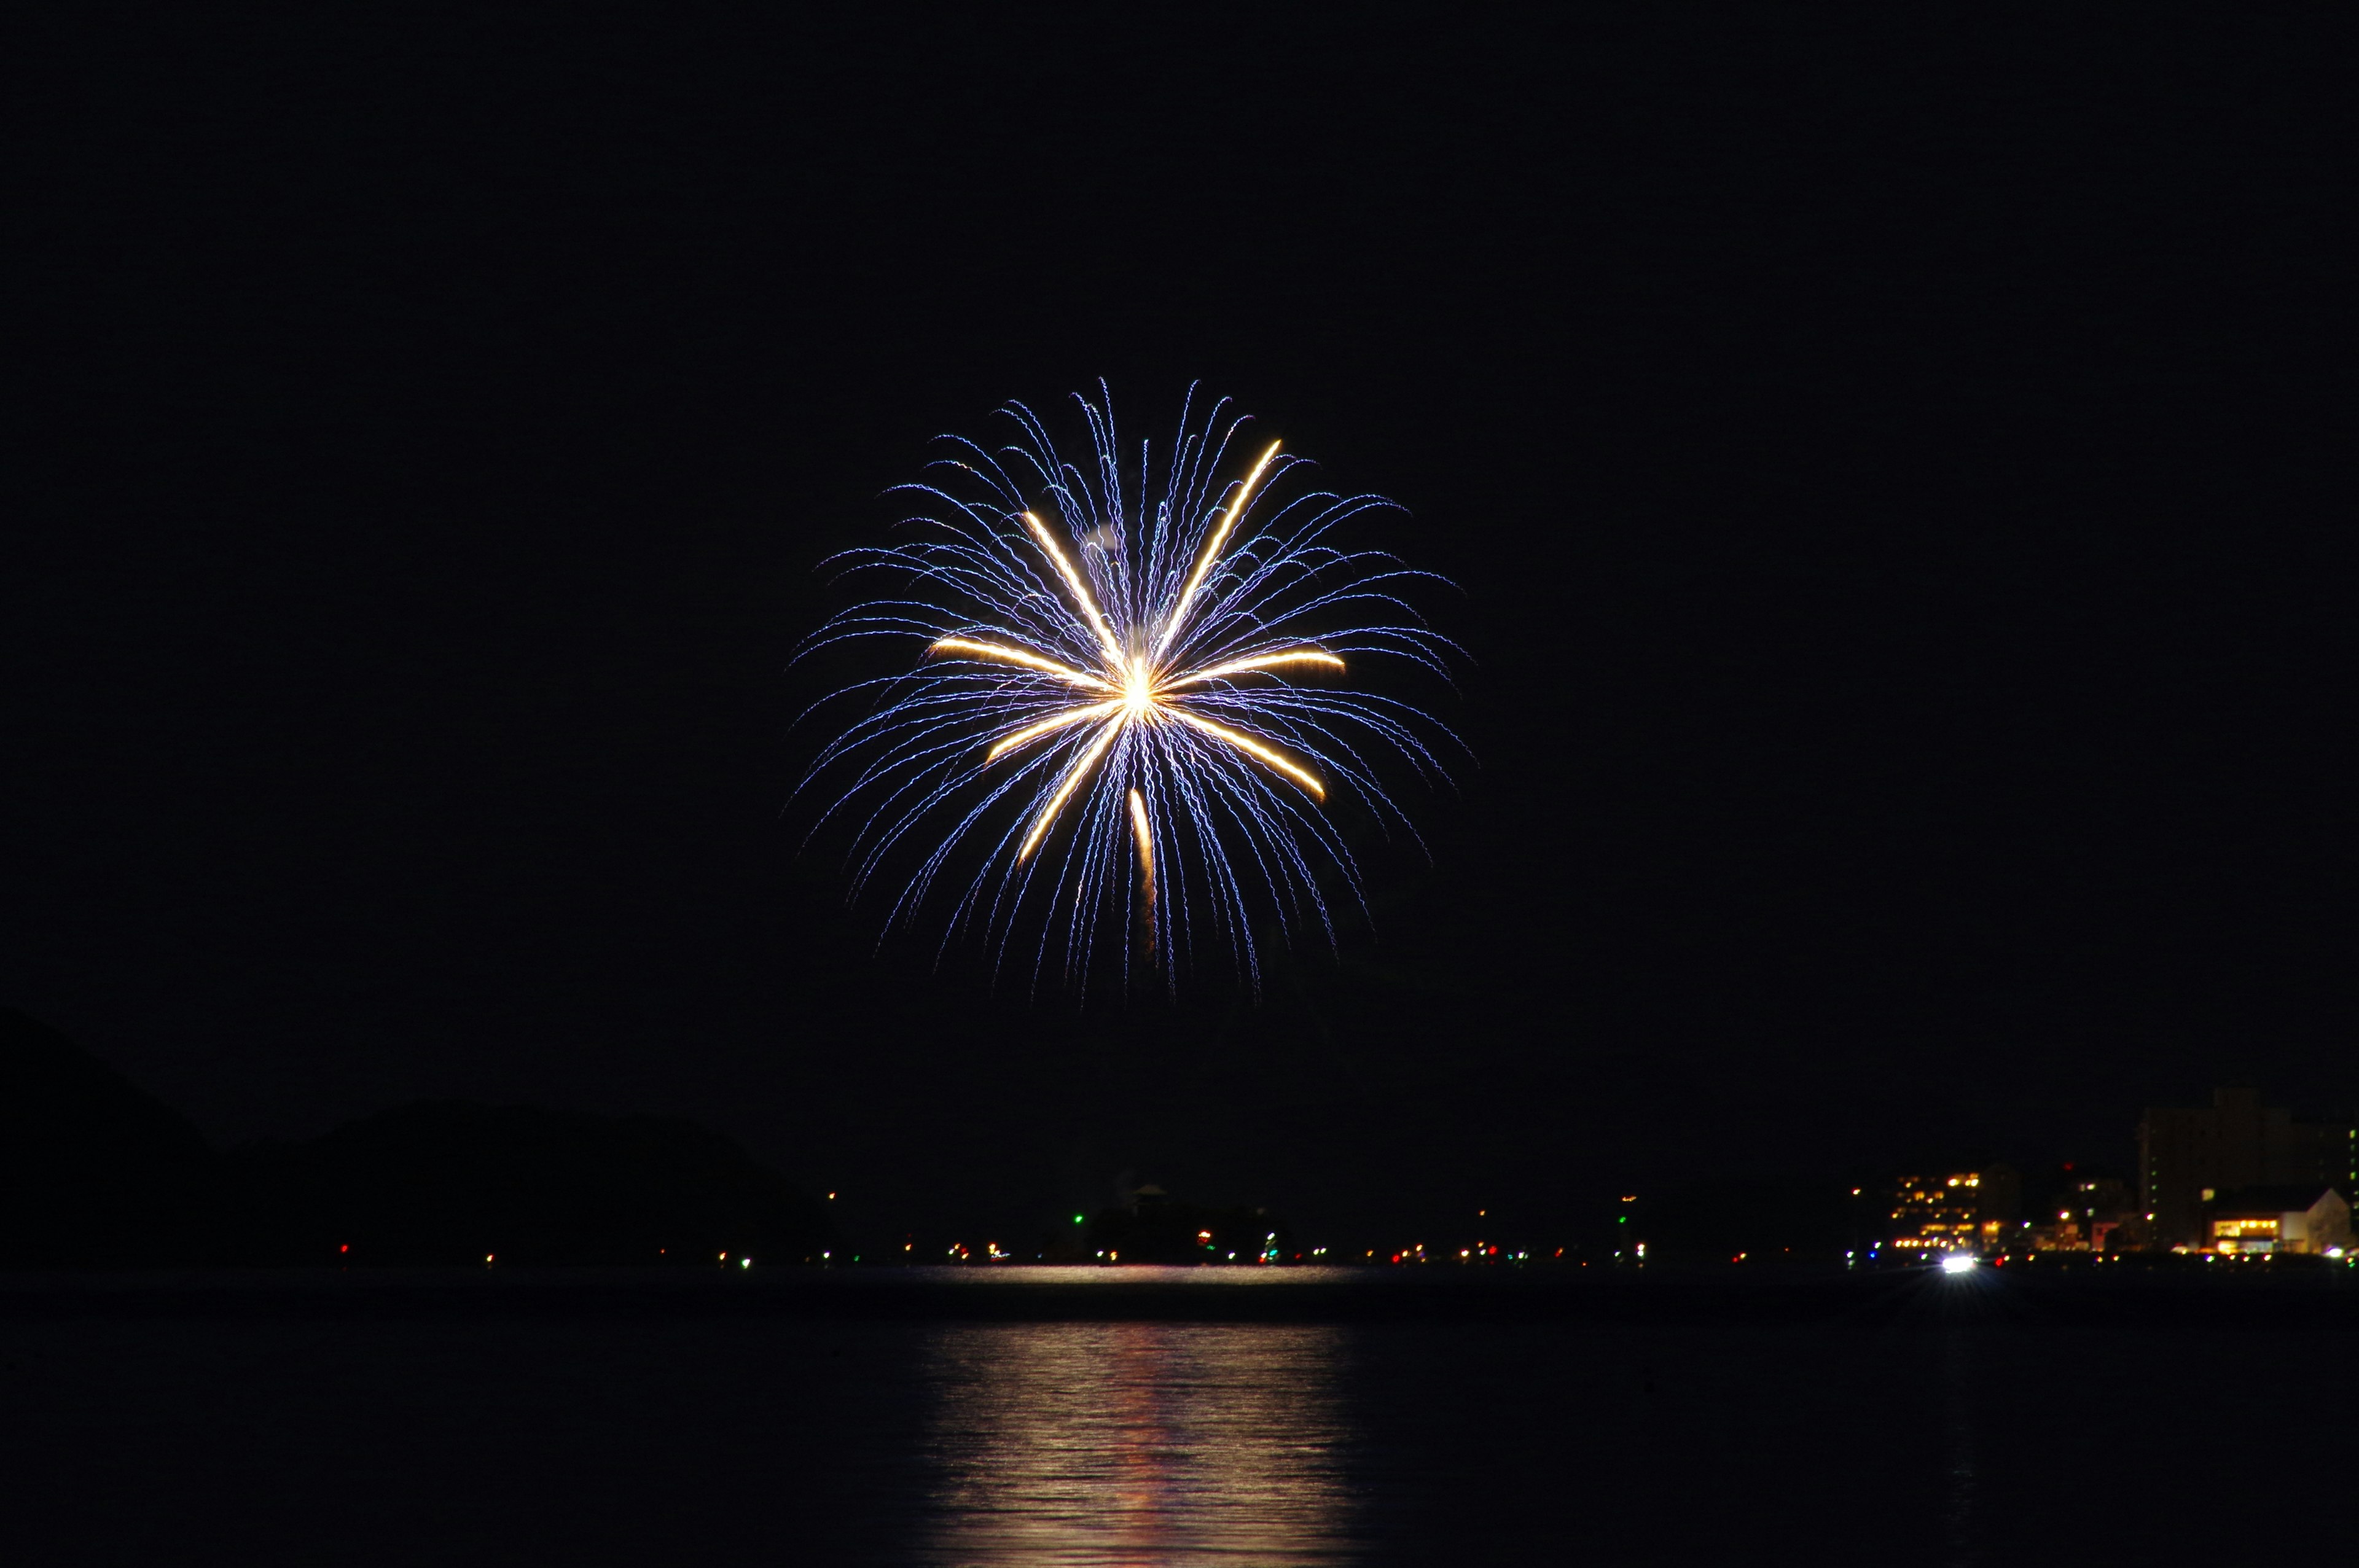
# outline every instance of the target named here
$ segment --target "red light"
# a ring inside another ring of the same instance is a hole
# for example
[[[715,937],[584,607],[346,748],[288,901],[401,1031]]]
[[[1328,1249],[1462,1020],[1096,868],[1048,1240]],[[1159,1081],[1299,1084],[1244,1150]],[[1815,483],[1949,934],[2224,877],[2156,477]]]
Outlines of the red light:
[[[348,1253],[350,1249],[349,1244],[341,1244],[339,1248],[340,1253]]]

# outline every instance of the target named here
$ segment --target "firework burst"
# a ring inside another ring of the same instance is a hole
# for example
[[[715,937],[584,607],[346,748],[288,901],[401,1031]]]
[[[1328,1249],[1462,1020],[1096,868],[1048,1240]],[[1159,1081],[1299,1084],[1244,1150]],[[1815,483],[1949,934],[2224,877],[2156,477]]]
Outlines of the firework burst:
[[[883,590],[829,622],[805,650],[868,636],[909,642],[915,667],[846,688],[868,708],[821,751],[802,787],[830,795],[820,819],[854,822],[854,892],[894,880],[891,924],[913,924],[931,903],[949,904],[945,942],[962,930],[985,933],[1004,964],[1022,934],[1037,934],[1034,979],[1053,966],[1081,987],[1101,954],[1119,952],[1123,975],[1158,969],[1169,985],[1211,938],[1257,985],[1256,925],[1266,914],[1282,935],[1309,925],[1333,942],[1332,897],[1364,903],[1360,873],[1335,812],[1351,801],[1386,830],[1416,834],[1379,782],[1380,766],[1398,762],[1431,781],[1445,777],[1430,743],[1449,733],[1411,706],[1344,682],[1368,664],[1402,660],[1444,677],[1451,645],[1428,629],[1401,596],[1419,577],[1389,556],[1343,547],[1337,531],[1353,514],[1391,503],[1295,486],[1302,464],[1276,441],[1252,440],[1224,399],[1194,421],[1190,395],[1168,449],[1140,443],[1125,464],[1103,388],[1097,402],[1076,396],[1089,436],[1083,461],[1061,458],[1045,423],[1020,404],[1006,407],[1014,439],[995,448],[949,436],[924,481],[902,488],[923,500],[903,542],[836,557],[848,573]]]

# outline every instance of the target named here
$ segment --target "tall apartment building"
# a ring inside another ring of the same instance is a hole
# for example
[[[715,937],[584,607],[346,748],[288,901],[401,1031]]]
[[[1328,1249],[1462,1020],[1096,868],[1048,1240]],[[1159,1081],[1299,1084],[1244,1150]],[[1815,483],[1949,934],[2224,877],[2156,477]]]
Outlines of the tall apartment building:
[[[2209,1108],[2147,1108],[2139,1124],[2141,1206],[2151,1217],[2157,1243],[2199,1245],[2206,1241],[2205,1207],[2217,1194],[2245,1188],[2318,1183],[2332,1184],[2349,1197],[2359,1161],[2359,1133],[2344,1123],[2296,1120],[2286,1108],[2262,1107],[2256,1089],[2220,1088]]]
[[[1938,1252],[1968,1251],[2004,1245],[2011,1233],[2020,1204],[2020,1177],[2013,1168],[2003,1164],[1940,1176],[1907,1175],[1897,1184],[1892,1201],[1892,1245],[1897,1249]]]

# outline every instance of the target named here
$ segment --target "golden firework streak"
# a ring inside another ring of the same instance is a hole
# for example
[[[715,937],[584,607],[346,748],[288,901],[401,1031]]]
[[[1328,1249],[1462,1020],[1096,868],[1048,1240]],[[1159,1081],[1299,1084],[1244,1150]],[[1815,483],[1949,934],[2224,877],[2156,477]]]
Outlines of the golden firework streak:
[[[1257,740],[1178,708],[1165,707],[1160,711],[1224,741],[1299,782],[1317,798],[1323,800],[1325,789],[1317,777]]]
[[[1118,700],[1071,708],[1006,735],[992,746],[986,754],[986,761],[995,760],[1006,753],[1034,740],[1071,725],[1112,714],[1124,704]]]
[[[976,658],[1033,669],[1079,686],[1096,690],[1113,690],[1109,682],[1026,650],[960,637],[944,637],[930,644],[928,651],[932,654],[962,654]]]
[[[1019,863],[1027,859],[1037,847],[1074,790],[1093,769],[1124,727],[1124,721],[1118,720],[1107,724],[1098,738],[1070,768],[1063,781],[1038,816],[1019,849],[1016,859]]]
[[[1280,442],[1273,441],[1248,474],[1220,522],[1208,538],[1197,564],[1165,622],[1156,650],[1158,656],[1167,650],[1182,623],[1190,601],[1219,555],[1220,550],[1248,502],[1255,487],[1280,449]]]
[[[1119,668],[1123,661],[1122,650],[1086,582],[1071,562],[1046,526],[1035,514],[1027,510],[1021,514],[1044,551],[1049,557],[1082,607],[1112,662]]]
[[[1144,892],[1144,902],[1150,950],[1157,947],[1156,904],[1156,881],[1153,840],[1146,807],[1140,791],[1133,786],[1128,793],[1128,801],[1139,862]]]
[[[1292,664],[1316,664],[1340,670],[1345,667],[1343,659],[1320,650],[1303,649],[1255,656],[1206,668],[1163,683],[1164,689],[1171,689],[1224,676]]]

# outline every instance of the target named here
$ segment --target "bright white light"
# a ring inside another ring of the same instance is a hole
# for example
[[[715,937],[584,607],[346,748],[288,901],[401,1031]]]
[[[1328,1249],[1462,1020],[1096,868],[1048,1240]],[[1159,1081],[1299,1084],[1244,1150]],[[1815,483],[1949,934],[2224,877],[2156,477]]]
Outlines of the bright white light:
[[[1970,1271],[1977,1266],[1977,1259],[1972,1254],[1953,1251],[1943,1258],[1940,1267],[1945,1273],[1962,1274]]]

